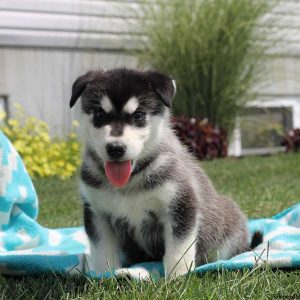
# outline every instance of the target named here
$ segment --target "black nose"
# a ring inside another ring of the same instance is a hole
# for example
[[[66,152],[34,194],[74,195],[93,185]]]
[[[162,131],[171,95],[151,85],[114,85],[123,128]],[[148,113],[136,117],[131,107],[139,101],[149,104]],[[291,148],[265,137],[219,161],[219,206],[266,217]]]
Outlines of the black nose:
[[[126,150],[126,146],[122,144],[118,143],[110,143],[106,145],[106,150],[108,154],[111,158],[116,159],[121,158],[124,154]]]

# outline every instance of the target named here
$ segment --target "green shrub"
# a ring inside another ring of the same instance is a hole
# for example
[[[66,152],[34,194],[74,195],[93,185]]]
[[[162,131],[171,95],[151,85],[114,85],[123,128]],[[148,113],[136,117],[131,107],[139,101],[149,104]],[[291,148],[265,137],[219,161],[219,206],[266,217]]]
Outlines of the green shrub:
[[[286,152],[295,151],[295,152],[299,152],[300,150],[300,128],[296,128],[289,131],[284,138],[281,144],[286,147]]]
[[[0,126],[0,130],[8,137],[21,156],[30,176],[35,177],[43,177],[56,176],[62,179],[70,178],[76,171],[80,163],[80,146],[77,139],[77,135],[73,132],[69,134],[66,140],[50,137],[48,125],[44,122],[34,117],[26,117],[21,106],[17,105],[16,108],[16,117],[9,119]],[[5,118],[4,112],[0,112],[0,120]],[[78,126],[78,124],[74,121],[73,126]]]
[[[262,82],[264,56],[267,46],[263,43],[267,30],[257,26],[259,19],[270,9],[269,0],[191,0],[187,1],[177,0],[169,1],[163,0],[149,1],[143,7],[143,13],[148,18],[139,18],[142,32],[146,34],[147,38],[140,54],[142,61],[157,69],[166,72],[175,78],[178,84],[178,93],[173,109],[176,115],[200,116],[202,118],[207,118],[211,124],[218,125],[230,132],[233,128],[236,117],[247,101],[254,98],[253,91],[250,92],[250,87]]]

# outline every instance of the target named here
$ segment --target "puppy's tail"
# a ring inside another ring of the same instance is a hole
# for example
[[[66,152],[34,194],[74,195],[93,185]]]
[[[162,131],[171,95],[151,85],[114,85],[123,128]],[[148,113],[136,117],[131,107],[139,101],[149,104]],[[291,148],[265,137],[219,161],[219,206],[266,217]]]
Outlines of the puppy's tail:
[[[256,247],[263,242],[263,233],[260,231],[255,231],[252,237],[250,245],[250,250],[254,249]]]

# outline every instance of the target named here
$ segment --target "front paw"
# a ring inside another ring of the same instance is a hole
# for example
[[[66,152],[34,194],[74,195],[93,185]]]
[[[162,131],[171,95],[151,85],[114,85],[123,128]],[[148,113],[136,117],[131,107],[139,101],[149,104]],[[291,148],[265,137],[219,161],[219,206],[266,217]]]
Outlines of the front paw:
[[[112,272],[116,269],[121,267],[121,264],[117,256],[118,255],[111,255],[107,256],[99,254],[101,255],[93,256],[88,255],[86,258],[86,271],[95,273],[98,275],[105,272]]]
[[[163,262],[164,264],[165,276],[169,278],[174,278],[178,276],[183,275],[195,269],[195,265],[194,258],[192,257],[185,257],[187,256],[181,257],[176,257],[165,256]]]

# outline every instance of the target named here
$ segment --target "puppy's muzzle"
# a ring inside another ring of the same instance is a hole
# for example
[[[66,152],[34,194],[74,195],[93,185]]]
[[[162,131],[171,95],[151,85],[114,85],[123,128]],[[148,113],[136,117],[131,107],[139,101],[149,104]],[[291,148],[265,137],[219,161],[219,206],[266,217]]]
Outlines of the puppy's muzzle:
[[[106,149],[107,153],[111,159],[115,160],[118,159],[122,158],[126,151],[126,145],[120,143],[114,142],[115,143],[110,143],[106,145]]]

